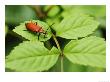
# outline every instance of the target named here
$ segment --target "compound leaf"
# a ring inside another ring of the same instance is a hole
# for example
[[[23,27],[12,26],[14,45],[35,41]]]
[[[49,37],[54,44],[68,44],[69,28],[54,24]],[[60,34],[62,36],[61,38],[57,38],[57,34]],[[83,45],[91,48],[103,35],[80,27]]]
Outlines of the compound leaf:
[[[101,38],[93,36],[89,37],[87,37],[80,40],[73,40],[67,44],[65,48],[64,49],[64,55],[73,63],[84,65],[87,65],[95,67],[100,67],[105,68],[106,63],[105,62],[105,58],[106,60],[105,55],[105,41]]]
[[[29,40],[38,40],[38,33],[32,32],[26,29],[25,23],[27,23],[31,22],[31,21],[35,23],[36,21],[38,25],[42,27],[43,30],[44,28],[44,31],[47,31],[46,37],[47,38],[44,38],[44,34],[42,32],[40,35],[39,40],[41,41],[45,41],[49,39],[50,39],[51,35],[51,30],[49,28],[48,24],[47,24],[44,22],[37,20],[33,20],[29,21],[25,21],[25,22],[20,24],[19,26],[15,27],[15,29],[13,31],[25,38]],[[47,30],[47,29],[48,29],[49,30]]]
[[[6,63],[6,68],[7,68],[18,71],[23,71],[23,72],[25,71],[30,72],[39,71],[43,71],[47,70],[53,66],[56,62],[58,58],[59,54],[58,50],[54,47],[50,50],[50,51],[44,47],[43,43],[39,42],[31,41],[26,41],[22,43],[18,46],[13,49],[9,56],[7,56]]]
[[[99,24],[98,22],[93,19],[94,18],[87,16],[89,15],[80,14],[76,15],[76,14],[72,15],[71,15],[64,18],[58,26],[54,27],[54,30],[56,30],[56,34],[57,36],[62,37],[68,39],[76,39],[80,37],[84,37],[88,35],[93,33],[93,31],[95,31]]]

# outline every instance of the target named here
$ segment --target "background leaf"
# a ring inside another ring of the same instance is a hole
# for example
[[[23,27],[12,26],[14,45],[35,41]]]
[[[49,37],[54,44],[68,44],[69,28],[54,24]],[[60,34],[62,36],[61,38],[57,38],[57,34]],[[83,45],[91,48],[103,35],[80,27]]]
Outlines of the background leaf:
[[[62,5],[60,6],[64,9],[64,13],[63,11],[62,16],[65,17],[69,15],[67,14],[76,14],[74,13],[78,14],[76,13],[88,14],[94,17],[95,17],[96,20],[100,22],[100,26],[104,28],[105,28],[106,24],[106,5]]]
[[[23,71],[43,71],[47,70],[53,66],[56,62],[58,58],[59,54],[58,50],[54,47],[50,50],[52,51],[50,51],[44,47],[43,43],[39,42],[32,42],[27,41],[20,44],[20,45],[14,48],[14,51],[13,49],[9,56],[7,56],[6,63],[6,67],[12,69],[12,70]]]
[[[91,67],[89,65],[86,69],[87,72],[106,72],[106,68],[95,67]]]
[[[76,39],[80,37],[84,37],[88,35],[93,33],[93,31],[95,31],[99,24],[98,22],[93,19],[94,18],[87,16],[89,15],[85,15],[79,14],[81,15],[77,14],[79,15],[72,15],[65,18],[64,18],[58,26],[54,27],[54,30],[56,30],[56,35],[60,37],[62,37],[68,39]]]
[[[56,16],[60,11],[59,7],[58,6],[54,6],[48,13],[47,15],[50,17]]]
[[[27,30],[25,25],[25,23],[31,22],[29,21],[24,21],[26,22],[22,23],[13,30],[15,32],[25,38],[29,40],[38,40],[38,34],[34,32],[32,32]],[[41,26],[44,30],[45,31],[49,28],[48,24],[47,24],[44,22],[37,20],[32,20],[32,22],[37,22],[39,26]],[[48,38],[44,38],[44,34],[41,33],[40,37],[39,38],[40,41],[45,41],[49,39],[50,39],[51,35],[52,37],[51,33],[50,28],[47,32],[46,37]],[[28,31],[24,31],[26,30]]]
[[[91,5],[63,5],[61,6],[65,11],[64,17],[65,16],[70,13],[70,14],[74,13],[72,14],[77,13],[89,14],[97,18],[101,17],[105,17],[106,15],[106,6],[104,5],[93,5],[95,6]]]
[[[65,48],[64,49],[64,54],[70,61],[74,63],[83,65],[87,65],[95,67],[100,67],[105,68],[106,64],[105,61],[106,63],[105,59],[106,61],[105,54],[105,41],[101,38],[96,37],[94,36],[90,36],[92,37],[88,37],[80,40],[73,40],[67,44]]]
[[[32,19],[37,19],[36,13],[31,7],[23,5],[6,5],[5,10],[5,22],[8,24],[17,24],[17,25],[22,22],[25,21]]]

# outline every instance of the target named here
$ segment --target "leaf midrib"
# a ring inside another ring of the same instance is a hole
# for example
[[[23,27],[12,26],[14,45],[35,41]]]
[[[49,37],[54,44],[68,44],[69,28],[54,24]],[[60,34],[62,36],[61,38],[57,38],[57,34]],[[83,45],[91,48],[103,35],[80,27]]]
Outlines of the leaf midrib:
[[[13,58],[15,59],[6,60],[9,62],[10,61],[16,60],[20,60],[29,58],[41,56],[46,56],[51,55],[49,56],[54,55],[58,56],[56,55],[58,54],[50,54],[52,55],[49,54],[47,55],[38,55],[25,57],[15,58],[17,59]]]

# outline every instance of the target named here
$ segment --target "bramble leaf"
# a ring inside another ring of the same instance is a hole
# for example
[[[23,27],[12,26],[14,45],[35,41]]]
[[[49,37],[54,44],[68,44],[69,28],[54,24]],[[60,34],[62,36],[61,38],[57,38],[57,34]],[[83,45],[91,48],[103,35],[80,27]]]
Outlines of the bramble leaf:
[[[7,68],[18,71],[25,71],[30,72],[39,71],[43,71],[47,70],[53,66],[56,62],[59,56],[59,54],[58,50],[54,47],[50,50],[46,49],[43,44],[44,43],[32,41],[26,41],[22,43],[18,46],[13,49],[9,56],[7,56],[6,63],[6,68]]]
[[[45,41],[51,38],[52,35],[51,35],[51,32],[49,27],[48,24],[45,23],[46,23],[38,20],[25,21],[24,23],[21,23],[19,26],[15,27],[15,29],[13,31],[22,36],[23,37],[29,40],[38,40],[38,34],[34,32],[32,32],[26,29],[25,23],[28,23],[32,21],[32,22],[37,22],[37,24],[39,24],[39,26],[41,26],[44,29],[44,31],[47,31],[46,38],[44,38],[44,34],[43,33],[40,33],[40,36],[39,39],[40,41]],[[49,29],[48,28],[49,28]],[[47,29],[48,29],[48,30]]]
[[[80,37],[84,37],[88,35],[93,33],[93,30],[94,32],[97,28],[99,24],[97,21],[96,21],[91,17],[90,17],[87,15],[77,14],[79,15],[71,15],[63,19],[59,25],[55,27],[54,28],[55,32],[56,30],[56,35],[63,38],[70,39],[76,39]]]
[[[105,41],[101,38],[93,36],[89,37],[87,37],[80,40],[73,40],[68,43],[64,49],[64,55],[73,63],[84,65],[87,65],[95,67],[100,67],[105,68],[106,64],[106,61],[105,52],[106,54],[105,49]]]

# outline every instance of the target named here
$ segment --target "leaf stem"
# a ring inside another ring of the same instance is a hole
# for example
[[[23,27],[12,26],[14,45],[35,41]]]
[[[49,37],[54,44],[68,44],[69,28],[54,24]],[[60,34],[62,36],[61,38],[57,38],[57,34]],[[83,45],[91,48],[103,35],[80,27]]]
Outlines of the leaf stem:
[[[56,36],[52,33],[53,38],[61,54],[62,52],[62,51],[60,47],[59,42],[57,40]]]
[[[56,44],[59,51],[60,51],[61,61],[61,72],[63,72],[63,53],[61,49],[58,41],[55,35],[52,33],[53,38]]]
[[[61,55],[61,72],[63,72],[63,55]]]

